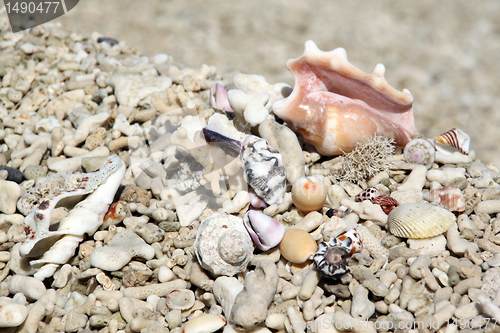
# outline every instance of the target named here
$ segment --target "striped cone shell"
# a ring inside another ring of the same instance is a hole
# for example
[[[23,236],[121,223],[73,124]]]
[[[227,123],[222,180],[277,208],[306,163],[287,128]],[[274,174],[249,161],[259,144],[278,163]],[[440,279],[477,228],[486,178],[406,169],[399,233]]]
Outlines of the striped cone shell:
[[[457,149],[463,154],[468,155],[469,153],[470,137],[466,133],[459,129],[454,128],[440,135],[437,135],[435,138],[436,143],[453,147]]]
[[[454,186],[446,186],[446,187],[439,189],[432,190],[424,194],[424,199],[431,203],[438,204],[451,211],[455,211],[460,212],[464,211],[466,207],[466,203],[465,198],[461,191],[458,187]]]
[[[421,202],[403,204],[393,209],[388,216],[388,227],[390,232],[397,237],[416,239],[432,237],[439,235],[447,231],[450,226],[456,221],[455,215],[446,209],[441,207],[429,204],[421,201]]]

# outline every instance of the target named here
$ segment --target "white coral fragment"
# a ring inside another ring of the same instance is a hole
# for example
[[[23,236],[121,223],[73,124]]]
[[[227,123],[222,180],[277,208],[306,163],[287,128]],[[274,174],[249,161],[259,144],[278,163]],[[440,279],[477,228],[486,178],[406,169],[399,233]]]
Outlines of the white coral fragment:
[[[41,267],[35,275],[35,277],[42,280],[47,277],[52,275],[60,264],[65,264],[73,255],[75,250],[85,234],[93,235],[103,222],[103,218],[109,207],[125,173],[125,163],[118,157],[113,157],[99,170],[91,173],[75,175],[70,175],[67,179],[76,177],[77,184],[72,189],[60,192],[49,198],[44,198],[26,217],[23,222],[27,235],[25,242],[20,248],[19,253],[23,256],[33,258],[42,257],[29,263],[35,267]],[[61,199],[88,194],[86,199],[78,203],[60,223],[57,231],[48,231],[52,212]]]
[[[90,262],[92,266],[100,268],[107,271],[114,271],[119,270],[129,262],[134,257],[140,257],[148,260],[154,258],[154,249],[149,245],[139,236],[129,231],[124,231],[115,235],[108,245],[94,250],[90,256]]]

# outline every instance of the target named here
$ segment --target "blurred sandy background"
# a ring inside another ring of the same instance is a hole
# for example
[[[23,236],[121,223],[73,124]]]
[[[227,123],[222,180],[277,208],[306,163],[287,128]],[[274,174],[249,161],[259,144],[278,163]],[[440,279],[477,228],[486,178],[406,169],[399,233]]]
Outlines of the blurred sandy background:
[[[205,1],[201,0],[134,0],[82,0],[73,10],[57,20],[69,29],[87,34],[95,31],[126,42],[149,56],[162,52],[171,55],[179,62],[195,68],[204,63],[216,66],[221,73],[240,72],[264,75],[270,83],[283,81],[293,85],[293,78],[285,66],[286,59],[300,57],[306,40],[313,39],[322,51],[344,46],[351,62],[365,71],[371,71],[378,62],[385,64],[387,80],[397,89],[409,88],[415,98],[414,108],[417,130],[427,136],[432,136],[458,126],[472,137],[472,146],[484,162],[493,161],[500,164],[500,2],[495,0],[472,1],[468,0],[371,1],[311,0],[306,1],[258,0]]]

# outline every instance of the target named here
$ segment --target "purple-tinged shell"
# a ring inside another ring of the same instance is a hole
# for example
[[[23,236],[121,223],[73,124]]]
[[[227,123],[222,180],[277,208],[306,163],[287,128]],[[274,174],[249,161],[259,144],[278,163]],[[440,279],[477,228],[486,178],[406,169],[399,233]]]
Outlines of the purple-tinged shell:
[[[270,206],[262,199],[261,199],[250,187],[248,192],[250,196],[250,201],[251,207],[256,209],[261,208],[266,208]]]
[[[220,147],[223,151],[232,156],[236,156],[240,154],[242,146],[241,142],[225,136],[215,131],[208,129],[206,127],[201,130],[206,140],[210,145],[214,145]]]
[[[228,98],[228,94],[226,90],[220,83],[216,83],[210,87],[210,106],[213,108],[225,111],[229,116],[229,112],[234,118],[234,112],[229,103]]]
[[[434,145],[428,140],[420,138],[411,140],[411,141],[405,145],[403,156],[404,155],[405,162],[425,165],[428,168],[430,168],[434,162],[435,158],[435,153],[436,151]]]
[[[331,278],[338,278],[349,271],[349,268],[346,263],[347,257],[362,250],[362,236],[353,226],[340,232],[337,236],[333,237],[327,242],[321,242],[318,247],[318,251],[313,255],[314,265],[324,276]]]
[[[271,217],[257,210],[249,210],[244,217],[244,225],[255,244],[262,250],[266,251],[278,245],[284,236],[285,230],[284,226],[279,222]]]

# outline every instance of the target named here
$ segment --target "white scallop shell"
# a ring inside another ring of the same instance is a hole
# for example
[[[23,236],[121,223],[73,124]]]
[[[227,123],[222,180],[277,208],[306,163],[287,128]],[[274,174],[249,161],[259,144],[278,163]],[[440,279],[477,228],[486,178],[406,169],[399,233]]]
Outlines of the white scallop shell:
[[[419,138],[411,140],[405,147],[404,150],[404,157],[406,162],[411,163],[422,164],[429,168],[431,167],[435,159],[435,149],[432,143],[425,139]]]
[[[422,202],[411,203],[403,204],[393,209],[388,216],[388,227],[390,232],[395,236],[400,237],[414,239],[426,238],[436,236],[445,232],[456,220],[455,215],[446,209],[441,207]]]

